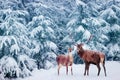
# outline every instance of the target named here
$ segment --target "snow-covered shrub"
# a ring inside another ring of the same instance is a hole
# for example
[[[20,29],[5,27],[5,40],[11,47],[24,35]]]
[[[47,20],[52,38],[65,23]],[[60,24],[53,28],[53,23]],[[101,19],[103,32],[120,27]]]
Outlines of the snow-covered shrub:
[[[21,77],[23,78],[28,77],[32,75],[31,70],[30,72],[27,68],[23,68],[25,69],[21,70],[20,74],[20,78]]]
[[[49,69],[54,66],[53,63],[52,63],[48,60],[46,60],[44,64],[46,65],[44,65],[45,67],[43,68],[48,69]]]
[[[0,65],[2,69],[4,76],[5,77],[13,78],[18,77],[24,77],[31,76],[31,73],[33,70],[34,69],[37,67],[35,61],[27,56],[28,55],[20,55],[18,58],[17,62],[18,61],[17,63],[16,61],[13,57],[5,56],[0,60]]]
[[[24,77],[31,76],[31,70],[32,72],[34,68],[35,69],[37,67],[35,61],[27,56],[28,55],[20,55],[18,58],[18,64],[21,72],[20,73],[20,77]]]
[[[47,69],[51,69],[50,68],[55,66],[56,64],[56,54],[55,53],[51,51],[52,52],[47,52],[43,54],[39,54],[41,53],[35,55],[34,57],[37,61],[36,62],[39,70],[41,68]]]
[[[56,54],[52,52],[47,52],[46,54],[47,56],[45,62],[45,69],[50,69],[52,66],[53,68],[56,63]]]
[[[109,44],[108,47],[109,51],[107,55],[108,60],[120,60],[120,48],[118,44],[114,44],[113,46],[113,44]]]
[[[20,70],[18,65],[15,59],[11,57],[7,56],[4,56],[1,60],[0,58],[0,63],[2,70],[4,74],[4,77],[10,77],[8,78],[15,77],[19,77]]]
[[[3,71],[2,70],[1,63],[0,65],[0,80],[5,80]]]
[[[0,80],[5,80],[4,76],[2,75],[4,74],[0,74]]]

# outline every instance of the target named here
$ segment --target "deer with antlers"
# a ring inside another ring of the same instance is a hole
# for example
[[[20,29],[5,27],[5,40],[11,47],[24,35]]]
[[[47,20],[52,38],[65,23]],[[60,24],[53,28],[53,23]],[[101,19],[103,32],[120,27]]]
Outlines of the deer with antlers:
[[[100,63],[101,63],[104,69],[105,76],[106,76],[106,72],[105,63],[105,54],[101,52],[89,50],[85,50],[84,51],[83,46],[85,44],[81,43],[76,45],[77,47],[77,52],[79,56],[85,63],[85,68],[84,75],[86,75],[86,71],[88,76],[89,74],[89,68],[90,64],[95,64],[97,66],[98,70],[98,74],[97,75],[99,76],[101,68],[100,67]],[[87,42],[91,39],[92,36],[91,35]]]
[[[58,65],[58,74],[59,76],[59,71],[62,66],[66,66],[66,73],[68,76],[68,66],[71,66],[71,74],[73,75],[72,67],[73,61],[73,57],[71,51],[72,53],[72,48],[69,48],[68,51],[68,55],[61,55],[57,56],[56,60]]]

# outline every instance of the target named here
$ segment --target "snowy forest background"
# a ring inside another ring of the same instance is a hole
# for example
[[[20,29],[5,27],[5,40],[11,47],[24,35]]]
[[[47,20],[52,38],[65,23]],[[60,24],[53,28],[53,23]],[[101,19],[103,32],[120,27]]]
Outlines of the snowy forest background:
[[[46,69],[48,69],[56,65],[56,56],[60,54],[67,54],[67,49],[70,47],[74,48],[74,44],[77,43],[85,43],[86,48],[88,49],[101,51],[105,53],[106,55],[106,60],[112,60],[119,61],[120,59],[120,0],[0,0],[0,72],[3,72],[5,77],[26,77],[31,75],[32,70],[36,68],[41,69],[41,68]],[[73,53],[74,57],[74,64],[83,63],[82,61],[77,55],[75,49]],[[93,36],[91,40],[87,43],[86,42],[90,36],[91,35]]]

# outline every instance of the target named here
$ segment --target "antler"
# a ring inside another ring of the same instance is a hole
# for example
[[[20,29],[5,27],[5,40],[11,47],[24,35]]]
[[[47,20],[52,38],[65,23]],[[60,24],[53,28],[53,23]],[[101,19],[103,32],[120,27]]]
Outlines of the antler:
[[[86,43],[87,43],[92,39],[93,35],[91,34],[89,38]]]

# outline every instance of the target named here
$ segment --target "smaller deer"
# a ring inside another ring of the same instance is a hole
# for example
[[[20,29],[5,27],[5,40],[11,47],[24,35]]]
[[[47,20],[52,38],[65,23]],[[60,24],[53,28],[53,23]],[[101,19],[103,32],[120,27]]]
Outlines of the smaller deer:
[[[95,64],[97,66],[98,70],[98,76],[99,76],[101,68],[100,69],[100,64],[101,62],[104,69],[105,76],[106,76],[106,72],[105,63],[105,54],[101,52],[94,51],[90,50],[85,50],[82,48],[83,46],[82,42],[81,44],[77,44],[77,52],[81,59],[82,58],[84,60],[85,64],[85,70],[84,75],[86,75],[86,71],[87,71],[87,75],[89,75],[89,68],[90,64]]]
[[[73,61],[73,57],[71,51],[72,53],[72,48],[69,48],[68,51],[68,55],[61,55],[57,56],[56,60],[58,65],[58,74],[59,76],[59,71],[62,66],[66,66],[66,73],[68,76],[68,66],[71,66],[71,75],[73,75],[72,67]]]

